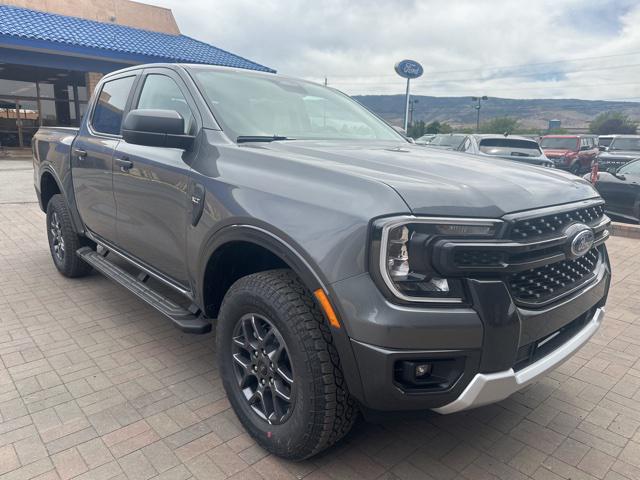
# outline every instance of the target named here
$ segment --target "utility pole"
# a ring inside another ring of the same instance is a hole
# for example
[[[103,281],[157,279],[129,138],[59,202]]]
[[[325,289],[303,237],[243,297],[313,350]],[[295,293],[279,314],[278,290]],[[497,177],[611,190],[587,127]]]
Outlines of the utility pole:
[[[477,105],[474,106],[477,112],[476,127],[476,133],[478,133],[480,128],[480,119],[481,101],[487,101],[489,97],[485,96],[477,97],[473,96],[474,97],[471,97],[472,101],[477,101]]]

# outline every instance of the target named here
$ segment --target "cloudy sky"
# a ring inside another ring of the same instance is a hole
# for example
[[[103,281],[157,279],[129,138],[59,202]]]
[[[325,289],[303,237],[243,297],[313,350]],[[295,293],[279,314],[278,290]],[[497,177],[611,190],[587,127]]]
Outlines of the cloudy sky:
[[[404,83],[393,71],[393,64],[404,57],[422,62],[426,74],[413,82],[412,93],[441,96],[483,95],[513,98],[566,98],[640,100],[640,2],[636,0],[444,0],[146,0],[151,3],[171,8],[183,33],[215,45],[276,69],[281,73],[322,81],[327,77],[329,84],[351,94],[382,93],[404,93]]]

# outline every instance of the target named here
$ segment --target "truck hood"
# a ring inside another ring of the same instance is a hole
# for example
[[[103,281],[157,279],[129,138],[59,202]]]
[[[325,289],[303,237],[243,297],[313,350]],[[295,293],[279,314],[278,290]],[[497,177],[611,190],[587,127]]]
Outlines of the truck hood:
[[[325,168],[382,182],[394,189],[404,200],[413,213],[423,215],[445,215],[496,218],[508,213],[573,202],[598,197],[598,193],[589,182],[573,175],[550,168],[537,167],[493,157],[489,158],[442,150],[431,149],[406,143],[285,141],[265,144],[256,147],[289,154],[299,161],[311,161]]]

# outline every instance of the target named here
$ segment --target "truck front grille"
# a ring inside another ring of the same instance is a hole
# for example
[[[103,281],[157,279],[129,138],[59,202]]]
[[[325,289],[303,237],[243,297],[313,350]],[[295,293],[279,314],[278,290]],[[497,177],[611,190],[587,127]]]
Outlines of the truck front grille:
[[[555,235],[562,232],[569,224],[577,222],[589,225],[601,221],[604,215],[604,205],[596,205],[565,212],[556,213],[534,218],[518,220],[514,222],[511,228],[509,237],[514,240],[531,240],[540,237]]]
[[[520,303],[535,304],[547,303],[554,299],[579,287],[594,277],[600,254],[598,248],[593,248],[583,256],[575,259],[562,261],[508,275],[508,286],[515,300]]]

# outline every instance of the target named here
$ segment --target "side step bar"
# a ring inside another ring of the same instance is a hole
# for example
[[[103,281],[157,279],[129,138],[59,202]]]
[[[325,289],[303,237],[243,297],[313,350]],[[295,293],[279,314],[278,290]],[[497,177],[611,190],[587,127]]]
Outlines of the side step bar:
[[[98,271],[110,279],[118,283],[169,318],[179,329],[187,333],[199,334],[208,333],[212,327],[211,323],[196,312],[192,312],[178,305],[171,300],[152,289],[145,282],[147,276],[141,275],[138,279],[122,269],[89,247],[82,247],[76,252],[79,257]]]

